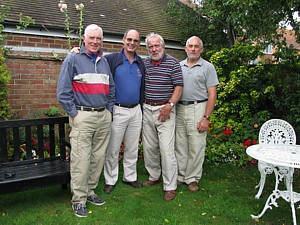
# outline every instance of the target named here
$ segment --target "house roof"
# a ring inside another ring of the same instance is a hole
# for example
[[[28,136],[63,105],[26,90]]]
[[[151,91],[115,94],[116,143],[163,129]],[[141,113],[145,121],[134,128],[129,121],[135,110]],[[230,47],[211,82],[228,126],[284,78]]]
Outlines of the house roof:
[[[78,30],[79,19],[78,16],[78,12],[75,8],[75,4],[84,3],[84,27],[89,24],[94,23],[102,27],[104,34],[121,35],[129,28],[133,28],[138,30],[143,38],[150,32],[156,32],[162,35],[165,40],[179,42],[179,38],[176,32],[176,25],[166,20],[168,17],[161,12],[167,6],[168,0],[86,0],[82,1],[74,0],[67,0],[65,1],[68,6],[68,14],[70,18],[71,26],[72,30]],[[35,20],[35,26],[45,29],[56,29],[61,30],[65,29],[65,14],[59,10],[58,4],[59,0],[33,0],[35,1],[29,0],[3,0],[1,4],[10,6],[11,8],[5,21],[7,23],[18,23],[20,12],[24,16],[29,16]]]

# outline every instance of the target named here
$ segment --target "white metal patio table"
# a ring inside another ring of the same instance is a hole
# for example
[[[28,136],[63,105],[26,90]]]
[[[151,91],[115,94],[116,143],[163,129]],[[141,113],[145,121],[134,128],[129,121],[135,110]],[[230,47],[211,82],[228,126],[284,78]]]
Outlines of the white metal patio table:
[[[272,205],[278,207],[276,200],[281,197],[285,200],[290,203],[292,211],[293,223],[296,225],[297,223],[294,203],[300,201],[300,194],[293,191],[293,180],[294,168],[300,168],[300,145],[285,145],[263,144],[258,144],[250,146],[246,149],[247,154],[252,157],[258,160],[264,161],[273,165],[274,165],[274,170],[276,181],[274,190],[268,198],[262,211],[258,216],[251,215],[252,218],[261,218],[268,208],[272,209]],[[283,180],[284,176],[288,182],[286,186],[286,190],[279,190],[278,187],[279,183]],[[279,170],[277,166],[281,166],[286,167],[286,170]]]

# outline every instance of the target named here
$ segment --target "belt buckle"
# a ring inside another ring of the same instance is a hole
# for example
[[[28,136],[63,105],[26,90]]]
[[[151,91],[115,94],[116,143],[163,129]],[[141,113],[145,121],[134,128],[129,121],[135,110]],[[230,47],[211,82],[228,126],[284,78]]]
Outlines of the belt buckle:
[[[189,102],[187,101],[182,101],[182,104],[185,105],[189,105]]]

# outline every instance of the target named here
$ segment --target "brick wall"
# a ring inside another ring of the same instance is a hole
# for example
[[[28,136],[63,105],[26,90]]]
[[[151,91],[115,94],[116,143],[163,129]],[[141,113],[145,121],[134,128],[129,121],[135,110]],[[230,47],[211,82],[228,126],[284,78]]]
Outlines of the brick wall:
[[[9,90],[9,97],[8,99],[15,118],[34,118],[43,115],[43,111],[53,106],[60,106],[56,98],[56,91],[57,81],[62,63],[62,60],[65,56],[65,54],[57,54],[57,58],[52,52],[42,52],[18,50],[19,51],[9,51],[7,55],[7,62],[8,67],[11,72],[11,80],[8,86]],[[60,38],[39,36],[19,34],[9,34],[4,44],[8,46],[57,49],[67,49],[67,40]],[[122,44],[112,43],[103,43],[103,50],[106,52],[117,52],[122,48]],[[185,57],[185,52],[181,50],[167,50],[168,53],[181,60]],[[146,47],[141,47],[138,52],[141,55],[147,55]],[[78,45],[74,41],[73,46]]]

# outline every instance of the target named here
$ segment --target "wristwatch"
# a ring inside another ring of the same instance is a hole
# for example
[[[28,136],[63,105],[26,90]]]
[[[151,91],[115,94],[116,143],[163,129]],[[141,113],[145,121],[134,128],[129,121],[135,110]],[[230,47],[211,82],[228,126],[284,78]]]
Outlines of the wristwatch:
[[[170,107],[174,107],[174,103],[172,102],[167,102],[172,106]]]
[[[204,115],[204,118],[208,120],[209,121],[210,120],[210,116]]]

